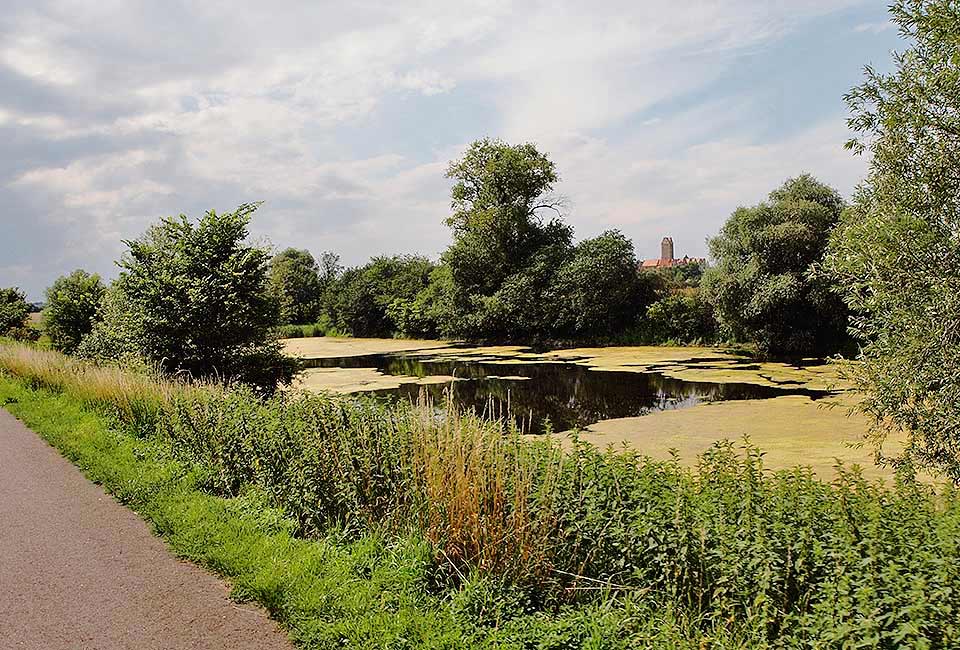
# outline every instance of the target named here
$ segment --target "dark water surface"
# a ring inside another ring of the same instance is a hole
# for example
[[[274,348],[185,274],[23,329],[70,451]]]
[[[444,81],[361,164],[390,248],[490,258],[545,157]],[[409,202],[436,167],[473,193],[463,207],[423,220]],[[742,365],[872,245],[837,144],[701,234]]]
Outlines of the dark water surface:
[[[538,363],[499,363],[427,357],[413,357],[398,353],[304,360],[307,367],[322,368],[375,368],[386,375],[423,377],[441,375],[455,376],[459,381],[427,385],[405,384],[396,389],[373,391],[375,395],[416,400],[423,394],[440,404],[450,395],[461,408],[472,409],[487,417],[510,417],[526,433],[541,433],[548,427],[558,431],[581,427],[606,419],[644,415],[656,411],[690,407],[704,402],[772,398],[787,395],[805,395],[816,399],[829,393],[788,386],[774,387],[745,383],[711,383],[673,379],[656,372],[599,371],[573,363],[560,362]]]

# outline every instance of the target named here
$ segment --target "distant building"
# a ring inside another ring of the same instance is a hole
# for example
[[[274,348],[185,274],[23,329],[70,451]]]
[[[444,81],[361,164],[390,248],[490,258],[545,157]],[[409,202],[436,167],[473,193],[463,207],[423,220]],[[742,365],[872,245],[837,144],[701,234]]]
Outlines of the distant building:
[[[648,270],[662,268],[666,268],[691,264],[698,264],[702,265],[706,263],[705,258],[692,258],[688,256],[681,258],[676,258],[675,255],[674,243],[671,237],[664,237],[661,243],[661,254],[659,259],[646,259],[641,262],[639,266],[640,270]]]

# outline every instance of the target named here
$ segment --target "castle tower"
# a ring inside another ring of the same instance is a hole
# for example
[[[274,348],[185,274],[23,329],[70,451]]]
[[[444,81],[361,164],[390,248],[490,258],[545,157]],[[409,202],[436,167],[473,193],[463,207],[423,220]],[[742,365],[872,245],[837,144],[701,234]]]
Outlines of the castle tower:
[[[674,245],[673,241],[671,237],[664,237],[661,243],[661,260],[674,260]]]

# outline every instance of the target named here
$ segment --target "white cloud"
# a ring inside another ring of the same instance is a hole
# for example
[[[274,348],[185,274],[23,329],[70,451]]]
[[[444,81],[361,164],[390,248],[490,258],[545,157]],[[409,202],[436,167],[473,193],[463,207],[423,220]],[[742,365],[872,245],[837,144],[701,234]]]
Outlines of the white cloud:
[[[438,0],[286,3],[222,2],[175,4],[48,0],[0,15],[0,68],[30,84],[0,97],[0,125],[35,139],[31,156],[17,158],[13,177],[0,178],[0,197],[12,192],[45,223],[84,225],[85,240],[71,258],[93,250],[105,256],[159,215],[266,199],[256,230],[278,244],[340,249],[350,263],[377,253],[417,250],[436,254],[448,239],[442,221],[449,205],[445,166],[471,138],[489,135],[540,143],[557,160],[574,223],[583,235],[619,225],[638,238],[675,223],[700,233],[712,229],[737,201],[756,201],[796,167],[835,175],[841,185],[858,172],[827,144],[844,140],[840,118],[772,142],[753,127],[751,97],[710,97],[680,111],[663,106],[700,92],[747,56],[788,34],[806,21],[858,5],[867,0],[664,0],[603,2],[479,0],[453,3]],[[424,129],[411,134],[402,130],[413,121]]]
[[[878,34],[893,29],[897,26],[890,21],[879,21],[875,22],[871,22],[859,23],[854,27],[854,31],[858,33],[871,32],[869,33]]]

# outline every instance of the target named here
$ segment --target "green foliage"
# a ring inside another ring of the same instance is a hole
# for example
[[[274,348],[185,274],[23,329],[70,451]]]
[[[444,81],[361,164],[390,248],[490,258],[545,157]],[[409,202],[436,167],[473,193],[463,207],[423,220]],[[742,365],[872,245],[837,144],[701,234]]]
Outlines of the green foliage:
[[[423,256],[406,255],[391,257],[375,257],[366,265],[346,270],[337,281],[331,291],[330,309],[337,328],[354,336],[371,336],[390,337],[402,332],[409,322],[406,312],[416,303],[418,295],[428,286],[434,267],[433,263]]]
[[[632,242],[618,231],[607,231],[596,237],[582,241],[576,246],[570,259],[559,268],[556,278],[547,294],[547,299],[558,311],[554,327],[559,337],[605,337],[616,333],[636,321],[638,316],[653,297],[653,282],[637,273],[637,263]]]
[[[712,306],[706,300],[698,289],[672,292],[650,304],[640,329],[640,342],[647,344],[703,344],[716,342],[719,336],[718,325],[714,317]]]
[[[448,303],[444,308],[422,309],[437,319],[439,332],[445,336],[478,339],[534,341],[561,338],[602,339],[632,324],[650,299],[650,286],[637,276],[636,261],[632,245],[620,232],[610,231],[574,246],[572,229],[557,218],[544,221],[543,213],[552,211],[559,215],[560,202],[549,194],[558,178],[553,163],[532,144],[511,145],[493,139],[474,142],[461,159],[450,164],[447,176],[455,181],[452,191],[453,214],[448,220],[455,240],[442,257],[448,272],[434,293]]]
[[[849,124],[861,137],[848,145],[856,151],[871,150],[870,174],[832,237],[826,267],[843,288],[843,295],[852,312],[851,330],[861,346],[861,361],[848,372],[865,396],[860,408],[875,421],[873,440],[879,445],[890,431],[907,431],[910,442],[898,462],[939,469],[960,483],[960,287],[960,103],[960,7],[948,0],[899,0],[891,5],[891,16],[910,45],[905,52],[893,55],[897,70],[887,76],[867,67],[864,83],[846,96],[852,113]]]
[[[105,289],[98,310],[99,320],[95,322],[89,334],[83,337],[75,351],[76,356],[88,360],[104,363],[119,363],[125,366],[143,366],[147,361],[140,348],[139,337],[143,327],[141,316],[139,312],[131,308],[121,283],[115,282]]]
[[[100,308],[105,292],[105,288],[99,275],[77,270],[69,275],[60,277],[47,289],[44,313],[44,329],[49,336],[54,349],[70,354],[74,352],[82,339],[91,332],[96,322],[100,320]]]
[[[415,338],[437,338],[450,335],[445,326],[454,320],[451,310],[453,287],[451,274],[448,266],[442,264],[434,267],[430,273],[428,283],[412,299],[402,298],[391,301],[387,309],[387,316],[396,326],[396,331],[400,336]]]
[[[182,373],[195,378],[215,377],[228,381],[242,381],[269,392],[279,383],[289,382],[296,369],[295,362],[283,355],[273,332],[278,320],[278,309],[267,288],[268,250],[246,244],[248,222],[258,205],[243,205],[233,213],[220,214],[210,211],[195,224],[185,217],[165,218],[149,229],[140,239],[127,242],[129,249],[120,261],[121,275],[106,295],[102,323],[93,328],[91,343],[79,346],[84,356],[111,359],[137,356],[171,374]]]
[[[749,208],[741,207],[732,214],[718,235],[710,240],[710,251],[718,264],[704,274],[703,287],[708,300],[713,304],[718,320],[727,334],[740,341],[755,343],[761,352],[774,355],[805,355],[834,353],[844,344],[848,312],[833,292],[833,284],[821,275],[811,275],[814,265],[821,262],[831,230],[839,220],[845,202],[835,191],[806,174],[789,180],[770,194],[768,201]]]
[[[653,274],[661,281],[664,288],[670,290],[674,290],[699,288],[706,268],[705,263],[695,262],[677,264],[669,267],[656,268],[655,270],[646,272],[649,274]]]
[[[268,287],[280,309],[280,322],[284,324],[314,322],[319,316],[325,286],[321,283],[319,266],[309,251],[288,248],[274,256],[270,261],[268,273]]]
[[[246,390],[216,387],[169,393],[148,429],[135,429],[138,439],[112,432],[106,424],[78,427],[76,400],[29,392],[0,377],[0,392],[16,394],[15,407],[102,483],[151,519],[181,553],[236,578],[237,594],[261,600],[308,647],[366,647],[375,638],[379,647],[643,647],[852,647],[866,639],[872,647],[956,647],[960,639],[960,496],[954,487],[924,485],[903,471],[891,487],[867,481],[855,470],[842,468],[832,485],[816,480],[809,470],[766,472],[759,450],[722,443],[706,452],[694,470],[616,450],[602,451],[575,439],[566,452],[550,441],[522,441],[468,415],[452,413],[439,419],[434,409],[284,393],[265,400]],[[18,375],[30,381],[33,370],[21,364]]]
[[[280,338],[302,338],[332,336],[340,336],[343,334],[334,327],[332,321],[328,315],[323,313],[317,322],[308,324],[293,324],[280,326],[277,331]]]
[[[0,289],[0,335],[4,335],[13,330],[19,330],[26,327],[26,323],[30,309],[24,293],[16,287]]]

